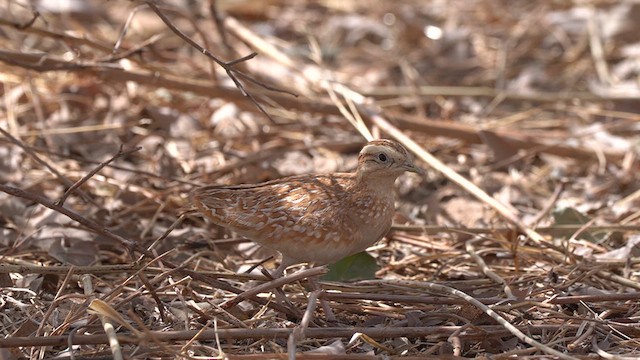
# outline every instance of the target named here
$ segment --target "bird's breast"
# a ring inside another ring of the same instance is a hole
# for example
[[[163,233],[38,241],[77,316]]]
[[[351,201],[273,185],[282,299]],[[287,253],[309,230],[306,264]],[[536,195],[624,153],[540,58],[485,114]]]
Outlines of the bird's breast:
[[[395,211],[393,194],[391,192],[390,196],[383,196],[363,195],[355,199],[356,204],[352,208],[353,212],[350,216],[361,233],[359,237],[363,243],[359,244],[354,244],[358,251],[361,251],[372,245],[383,237],[389,231]]]

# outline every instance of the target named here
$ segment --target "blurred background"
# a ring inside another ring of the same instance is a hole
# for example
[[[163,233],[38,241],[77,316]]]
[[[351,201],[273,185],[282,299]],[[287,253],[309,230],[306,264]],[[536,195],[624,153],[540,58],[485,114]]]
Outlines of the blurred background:
[[[354,170],[358,152],[368,137],[389,137],[389,129],[375,119],[381,117],[461,175],[504,204],[526,225],[538,229],[552,245],[550,250],[522,241],[521,233],[484,203],[418,158],[418,164],[428,169],[427,176],[405,175],[398,182],[397,227],[370,252],[376,260],[375,277],[447,281],[482,279],[490,296],[501,292],[470,259],[463,242],[483,233],[482,256],[510,284],[541,297],[548,290],[575,282],[602,292],[638,289],[635,247],[640,189],[636,180],[640,98],[640,3],[629,1],[517,1],[481,0],[372,2],[368,1],[233,1],[50,1],[0,0],[0,129],[0,182],[56,201],[72,184],[123,149],[142,148],[118,158],[88,180],[66,200],[65,206],[136,243],[148,245],[164,234],[188,205],[187,192],[198,185],[254,183],[290,175]],[[106,265],[132,262],[124,248],[55,211],[6,193],[0,193],[0,255],[5,263],[49,265]],[[196,217],[190,218],[154,247],[158,254],[174,249],[166,258],[203,271],[231,272],[265,258],[267,254]],[[613,260],[610,270],[631,281],[623,286],[608,278],[602,278],[578,266],[584,258]],[[60,279],[43,280],[40,274],[12,274],[6,283],[40,292],[48,283],[54,295]],[[4,335],[16,335],[26,319],[41,310],[12,309],[9,316],[22,319],[12,326],[5,322]],[[192,40],[222,62],[230,62],[257,52],[257,56],[221,66],[187,41]],[[372,314],[346,315],[353,325],[362,325]],[[486,351],[510,351],[508,345],[484,344]],[[208,293],[207,284],[191,284],[193,293]],[[125,281],[109,274],[104,285]],[[470,290],[478,287],[464,281],[457,288]],[[572,351],[592,351],[589,344],[575,347]],[[428,347],[416,345],[409,353],[417,354]],[[467,346],[467,356],[479,350]]]

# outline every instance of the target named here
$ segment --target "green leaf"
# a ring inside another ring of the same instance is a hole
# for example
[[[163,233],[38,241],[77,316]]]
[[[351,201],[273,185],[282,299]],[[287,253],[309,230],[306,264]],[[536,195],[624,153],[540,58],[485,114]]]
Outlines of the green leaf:
[[[364,251],[345,258],[333,264],[329,265],[329,272],[321,278],[322,280],[331,281],[350,281],[375,279],[375,273],[379,268],[374,257]]]
[[[568,207],[564,207],[560,208],[555,208],[552,213],[556,224],[561,225],[582,225],[587,223],[590,219],[589,217],[583,214],[574,208]]]
[[[574,208],[568,207],[564,207],[562,208],[556,208],[552,213],[556,224],[561,225],[585,225],[592,219]],[[580,233],[579,238],[595,243],[599,243],[608,238],[611,234],[607,231],[589,231],[588,229]],[[576,232],[572,230],[562,231],[562,235],[567,237],[571,236]]]

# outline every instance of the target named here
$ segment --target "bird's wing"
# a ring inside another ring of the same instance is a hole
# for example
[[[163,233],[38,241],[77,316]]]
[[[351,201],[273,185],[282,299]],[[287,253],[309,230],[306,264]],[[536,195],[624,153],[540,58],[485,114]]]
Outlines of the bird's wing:
[[[299,179],[291,178],[281,182],[276,181],[262,184],[218,187],[205,187],[194,191],[192,198],[200,211],[215,223],[228,228],[247,238],[279,251],[294,259],[316,262],[330,262],[324,260],[344,257],[357,244],[362,243],[363,237],[349,214],[348,189],[323,177]],[[309,254],[310,249],[316,249],[323,254]]]

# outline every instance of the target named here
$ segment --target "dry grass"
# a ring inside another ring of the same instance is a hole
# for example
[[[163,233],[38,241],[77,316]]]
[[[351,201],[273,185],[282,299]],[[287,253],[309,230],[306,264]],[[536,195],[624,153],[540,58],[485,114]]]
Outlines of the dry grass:
[[[29,7],[26,1],[0,1],[0,95],[0,282],[1,358],[261,358],[362,359],[387,357],[484,358],[526,357],[531,358],[637,358],[640,354],[638,225],[637,139],[640,131],[636,5],[599,1],[577,3],[546,1],[408,1],[377,4],[367,1],[235,1],[84,1],[71,11]],[[324,269],[293,270],[284,278],[266,282],[259,263],[272,254],[188,214],[187,193],[196,185],[253,183],[293,174],[352,170],[359,147],[371,137],[391,137],[403,142],[429,171],[424,178],[408,174],[399,180],[397,225],[385,239],[370,249],[380,267],[375,280],[323,283],[324,292],[307,292],[305,279]],[[317,299],[328,299],[340,323],[327,323]],[[284,306],[271,300],[272,290],[281,286],[291,303]]]

